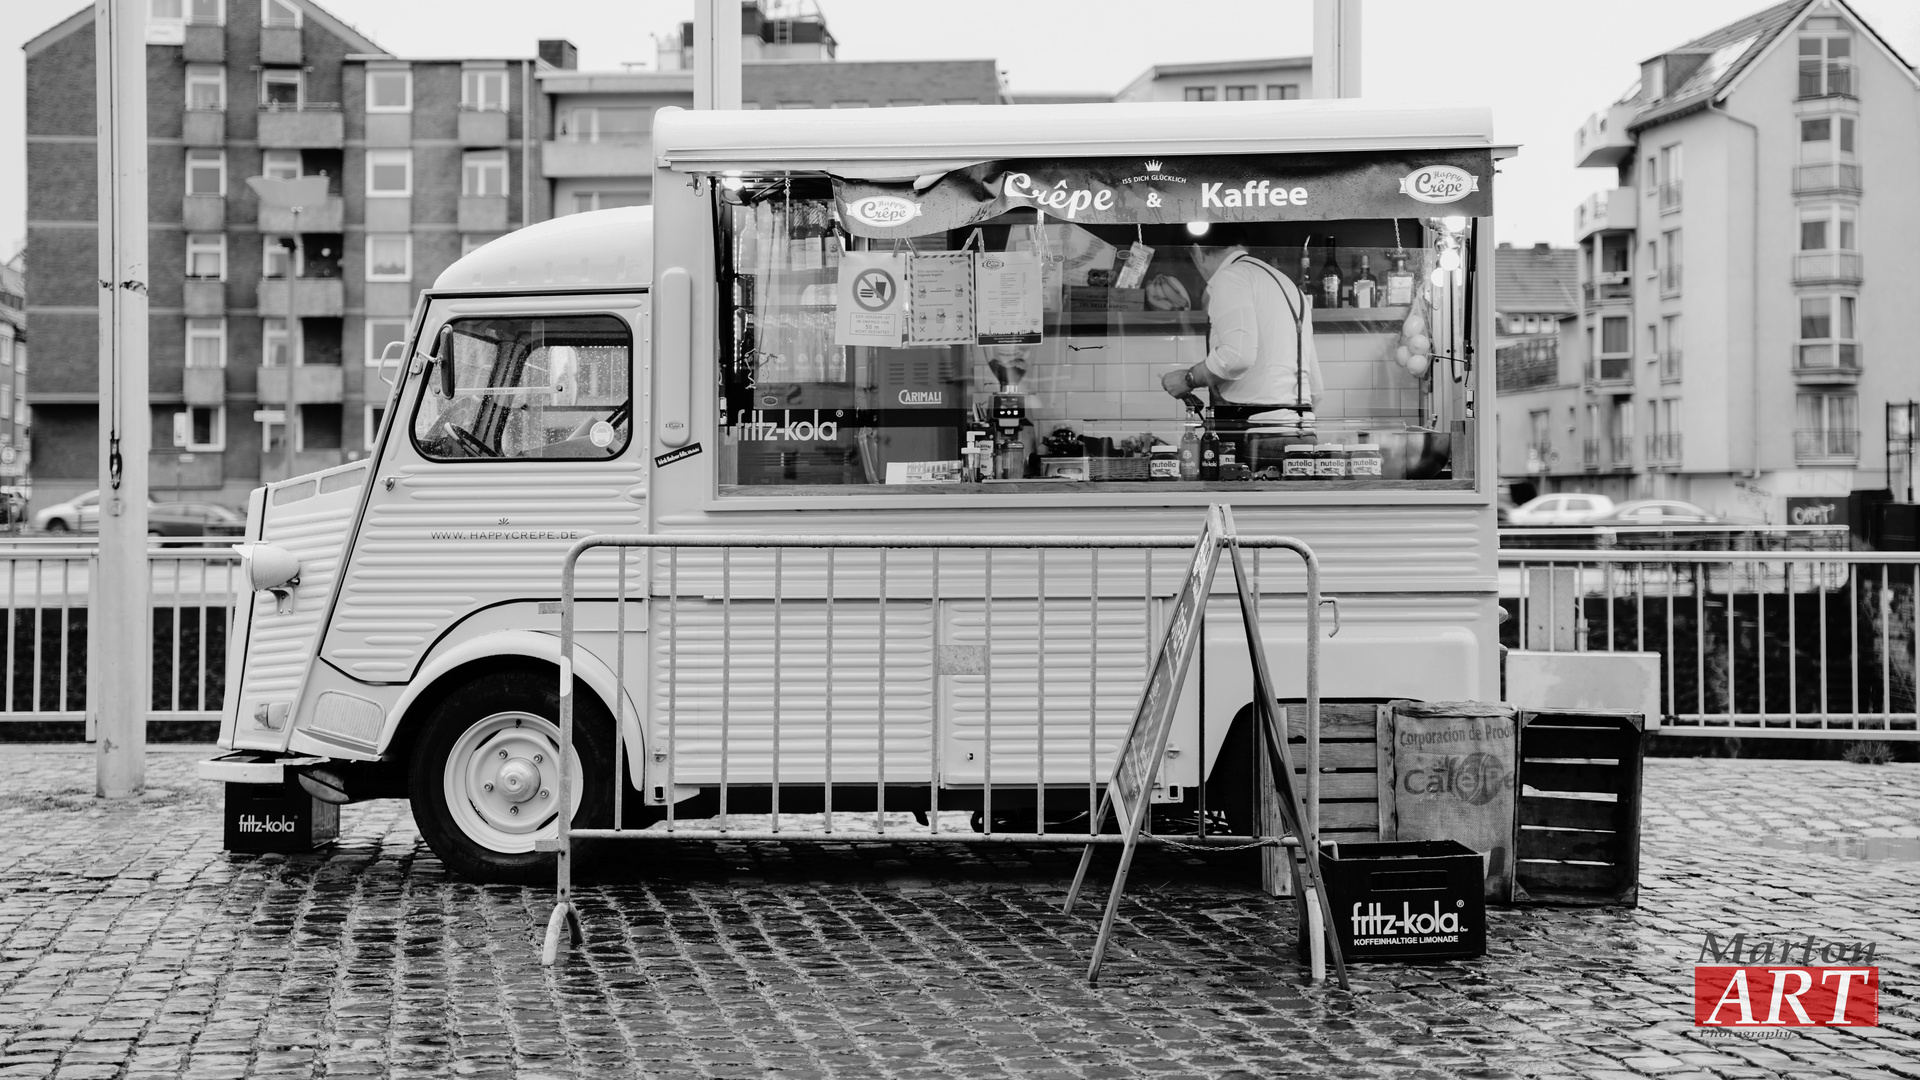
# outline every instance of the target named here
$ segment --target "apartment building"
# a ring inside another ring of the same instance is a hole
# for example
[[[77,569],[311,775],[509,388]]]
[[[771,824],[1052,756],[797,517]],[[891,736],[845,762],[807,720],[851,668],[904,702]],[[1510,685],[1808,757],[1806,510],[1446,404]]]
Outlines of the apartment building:
[[[27,335],[25,313],[26,276],[25,252],[21,252],[0,266],[0,489],[24,495],[30,452],[28,404],[24,392],[27,368]]]
[[[1920,229],[1911,178],[1920,175],[1920,77],[1845,0],[1788,0],[1643,61],[1639,81],[1622,99],[1589,117],[1576,136],[1576,165],[1613,170],[1612,183],[1577,207],[1581,301],[1553,380],[1500,394],[1501,473],[1543,480],[1543,490],[1589,489],[1621,497],[1675,497],[1744,518],[1786,523],[1797,506],[1887,487],[1886,406],[1916,397],[1910,344],[1920,337],[1920,271],[1905,248]]]
[[[368,449],[386,396],[376,360],[403,332],[416,295],[465,250],[548,213],[548,186],[536,181],[540,143],[532,59],[413,60],[392,55],[309,0],[151,0],[148,46],[151,476],[156,493],[238,506],[258,483],[351,460]],[[41,331],[27,394],[34,411],[35,501],[45,504],[97,486],[97,341],[93,11],[88,6],[27,43],[28,234],[36,284],[27,311]],[[247,179],[326,176],[328,197],[300,213],[259,203]]]

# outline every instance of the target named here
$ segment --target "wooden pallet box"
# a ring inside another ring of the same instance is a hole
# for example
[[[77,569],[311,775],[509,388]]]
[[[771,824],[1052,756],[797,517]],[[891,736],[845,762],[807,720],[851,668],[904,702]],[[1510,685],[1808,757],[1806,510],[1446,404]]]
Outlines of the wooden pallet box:
[[[1519,715],[1519,799],[1513,846],[1516,859],[1515,902],[1637,906],[1645,716],[1635,712],[1522,710]]]

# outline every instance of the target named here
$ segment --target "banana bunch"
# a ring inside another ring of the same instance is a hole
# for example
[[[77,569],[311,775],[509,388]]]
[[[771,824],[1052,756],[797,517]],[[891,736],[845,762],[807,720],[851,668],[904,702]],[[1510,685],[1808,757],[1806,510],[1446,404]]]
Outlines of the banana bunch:
[[[1192,307],[1189,295],[1183,284],[1174,277],[1162,274],[1148,280],[1145,290],[1145,299],[1148,309],[1165,311],[1188,310]]]

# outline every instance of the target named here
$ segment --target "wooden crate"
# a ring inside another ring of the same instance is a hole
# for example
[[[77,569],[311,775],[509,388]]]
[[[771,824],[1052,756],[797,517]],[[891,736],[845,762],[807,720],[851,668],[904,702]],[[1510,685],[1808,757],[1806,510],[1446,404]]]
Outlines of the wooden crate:
[[[1515,902],[1637,906],[1645,717],[1639,713],[1524,710],[1520,713],[1519,770],[1520,793],[1514,845],[1517,875]]]
[[[1323,842],[1376,842],[1382,837],[1378,791],[1379,741],[1385,701],[1322,701],[1321,705],[1320,754],[1321,780],[1320,831]],[[1306,709],[1303,702],[1281,702],[1287,723],[1289,756],[1295,768],[1294,788],[1303,801],[1307,798],[1306,771]],[[1264,849],[1262,861],[1262,888],[1273,896],[1291,895],[1291,884],[1284,859],[1290,854],[1279,849]],[[1266,806],[1267,831],[1274,836],[1283,832],[1277,810]],[[1272,791],[1265,756],[1257,756],[1261,792]]]

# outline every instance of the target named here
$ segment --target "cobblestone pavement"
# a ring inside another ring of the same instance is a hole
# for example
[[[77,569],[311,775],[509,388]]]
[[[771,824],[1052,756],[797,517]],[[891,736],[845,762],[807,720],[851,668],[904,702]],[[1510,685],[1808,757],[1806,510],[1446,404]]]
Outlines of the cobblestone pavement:
[[[1920,1077],[1920,766],[1714,760],[1650,762],[1640,908],[1493,910],[1486,958],[1437,966],[1357,966],[1351,994],[1310,984],[1291,954],[1292,908],[1250,890],[1225,868],[1166,851],[1141,854],[1102,985],[1083,983],[1098,908],[1060,915],[1072,851],[803,843],[671,849],[652,845],[584,852],[586,945],[549,970],[537,963],[551,890],[474,886],[449,879],[398,802],[345,807],[341,843],[320,856],[228,856],[220,850],[215,788],[192,779],[193,753],[155,753],[144,797],[112,806],[90,798],[93,760],[85,750],[5,747],[11,778],[0,880],[0,1077],[458,1076],[861,1077],[1025,1076],[1093,1079],[1137,1077]],[[1706,1038],[1691,1026],[1691,970],[1705,932],[1745,929],[1874,940],[1885,983],[1878,1029],[1825,1029],[1781,1039]]]

